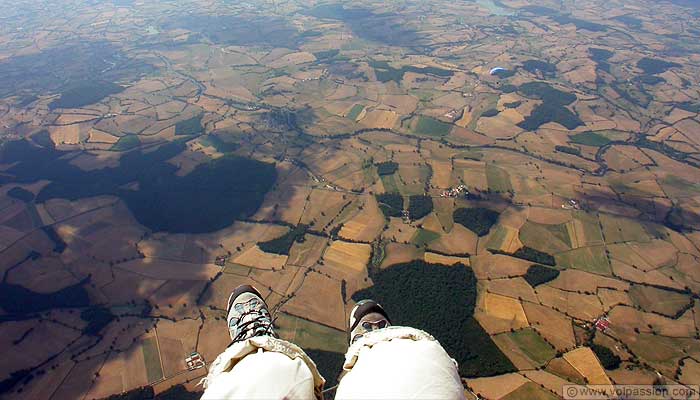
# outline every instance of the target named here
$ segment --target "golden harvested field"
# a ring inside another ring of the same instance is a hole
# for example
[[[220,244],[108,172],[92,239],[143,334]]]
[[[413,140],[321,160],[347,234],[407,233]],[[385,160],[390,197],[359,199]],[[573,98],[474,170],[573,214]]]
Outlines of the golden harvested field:
[[[459,263],[469,266],[470,262],[469,258],[451,256],[447,256],[440,254],[429,252],[424,252],[424,260],[429,263],[441,264],[448,265],[453,265]]]
[[[440,221],[439,217],[434,213],[432,213],[422,219],[422,223],[423,229],[428,231],[435,232],[439,232],[444,231],[443,226]]]
[[[694,384],[694,382],[698,382],[700,379],[700,363],[692,359],[684,360],[684,364],[681,370],[681,373],[679,381],[685,384]]]
[[[572,384],[570,382],[544,370],[528,370],[522,372],[525,377],[538,384],[543,385],[547,389],[554,392],[559,396],[563,397],[563,389],[564,385]]]
[[[399,118],[399,114],[393,111],[381,110],[372,110],[366,112],[364,117],[358,122],[362,125],[368,128],[379,129],[389,129],[393,128],[396,124]]]
[[[358,210],[354,216],[344,223],[339,233],[341,237],[351,240],[368,242],[373,240],[382,232],[384,225],[384,219],[378,207],[376,199],[373,196],[364,198],[365,201],[361,210]]]
[[[503,255],[497,255],[485,254],[471,257],[472,268],[478,279],[485,279],[489,278],[493,279],[524,275],[531,264],[530,262],[516,258]]]
[[[120,138],[109,133],[101,131],[97,129],[91,129],[88,134],[88,142],[93,143],[105,143],[112,144],[116,143]]]
[[[386,255],[381,265],[381,268],[385,268],[395,264],[402,263],[423,258],[423,252],[421,249],[417,249],[414,245],[394,243],[390,243],[385,247]]]
[[[603,314],[603,308],[597,296],[582,294],[555,289],[546,285],[542,285],[535,289],[540,303],[566,314],[579,319],[587,321],[593,321]]]
[[[300,221],[303,224],[312,224],[321,229],[332,221],[340,212],[344,205],[348,203],[351,199],[344,199],[342,193],[334,191],[314,189],[308,197],[307,205]]]
[[[443,231],[449,232],[453,229],[454,225],[453,217],[452,216],[455,203],[454,199],[448,198],[433,198],[434,212],[441,226]],[[435,231],[439,231],[439,229],[435,229]]]
[[[571,320],[560,313],[555,311],[548,307],[528,302],[523,302],[523,308],[527,318],[533,328],[544,338],[558,350],[568,349],[574,346],[575,342],[572,324]]]
[[[473,392],[485,398],[492,399],[500,399],[517,389],[517,388],[530,381],[518,373],[512,373],[495,377],[485,378],[469,379],[467,382]]]
[[[347,321],[345,313],[345,306],[341,297],[340,282],[327,277],[317,272],[307,272],[300,288],[294,291],[293,296],[289,301],[285,303],[281,310],[287,313],[298,316],[302,315],[311,320],[330,327],[344,331],[346,327]]]
[[[618,305],[626,305],[631,306],[633,303],[626,292],[614,290],[601,288],[602,289],[598,289],[598,297],[602,305],[605,312],[609,312],[612,308]]]
[[[278,295],[282,296],[289,291],[291,284],[298,274],[299,275],[302,268],[289,265],[282,269],[273,271],[271,270],[251,269],[248,277],[255,282],[255,287],[260,286],[272,291],[268,300],[269,302],[271,297],[274,301],[274,295]]]
[[[516,299],[491,293],[484,293],[479,300],[475,316],[489,333],[497,333],[507,331],[511,329],[519,329],[528,326],[528,320],[520,302]]]
[[[282,221],[294,224],[298,223],[302,215],[307,198],[312,188],[296,185],[281,185],[279,190],[269,193],[266,197],[265,201],[253,218],[254,220],[267,221],[282,220]]]
[[[480,161],[468,160],[455,160],[454,168],[456,173],[460,173],[463,180],[468,186],[484,191],[488,189],[488,184],[486,176],[485,163]]]
[[[497,279],[488,281],[484,283],[486,289],[491,293],[498,294],[516,299],[520,299],[531,302],[538,302],[534,289],[522,278],[518,277],[511,279]]]
[[[401,115],[406,115],[410,114],[415,111],[417,104],[419,99],[413,96],[407,95],[381,95],[379,99],[380,103]]]
[[[554,280],[547,283],[547,285],[556,288],[567,291],[581,291],[585,293],[594,293],[600,288],[609,288],[624,291],[628,290],[630,285],[626,282],[583,271],[571,269],[567,269],[560,272],[559,276]]]
[[[563,358],[568,362],[583,376],[587,379],[589,383],[597,385],[611,385],[610,379],[609,379],[597,358],[590,348],[586,347],[581,347],[564,354]]]
[[[431,181],[432,185],[438,188],[448,188],[452,186],[452,166],[450,162],[444,161],[433,161],[429,163],[433,172],[432,180]]]
[[[288,54],[277,59],[268,64],[271,68],[280,68],[288,66],[307,63],[312,62],[316,60],[314,56],[307,52],[298,52],[296,53]]]
[[[397,242],[398,243],[407,243],[413,238],[417,231],[416,227],[412,225],[406,224],[404,222],[401,218],[391,217],[388,223],[388,228],[383,231],[382,236],[385,239]]]
[[[476,254],[476,247],[478,238],[476,234],[459,224],[454,224],[450,232],[441,234],[438,239],[429,243],[428,248],[433,249],[448,254]]]
[[[296,265],[306,267],[310,267],[317,263],[326,248],[327,239],[319,236],[306,234],[304,237],[304,241],[301,243],[295,243],[290,250],[290,254],[286,265]]]
[[[88,137],[88,124],[75,124],[73,125],[51,127],[51,140],[58,145],[75,145],[81,142],[83,139]]]
[[[241,253],[240,255],[233,259],[235,263],[254,268],[266,269],[281,268],[287,263],[288,256],[263,252],[257,245],[249,248]]]
[[[657,377],[656,373],[630,363],[622,363],[620,368],[610,371],[606,371],[609,377],[617,384],[638,384],[653,385],[653,383]]]
[[[453,355],[465,371],[477,371],[490,378],[463,375],[472,390],[466,396],[508,400],[553,398],[566,382],[611,383],[587,345],[593,321],[607,314],[612,326],[592,339],[623,357],[623,365],[608,375],[617,383],[686,382],[699,379],[700,263],[700,121],[696,14],[680,0],[647,5],[584,1],[572,3],[479,0],[475,2],[357,2],[348,6],[294,2],[220,3],[89,2],[12,14],[0,48],[0,169],[0,271],[21,296],[10,300],[33,305],[18,311],[0,300],[0,345],[7,355],[0,380],[25,372],[31,376],[0,389],[2,399],[102,398],[153,382],[157,394],[179,383],[192,390],[207,370],[185,372],[184,356],[198,350],[209,364],[229,343],[224,316],[229,292],[241,283],[255,285],[277,317],[282,336],[309,348],[342,353],[347,346],[344,330],[356,291],[384,285],[382,268],[418,260],[445,265],[468,264],[476,277],[475,318],[518,371],[512,371],[499,362],[478,364],[462,353]],[[434,207],[415,221],[384,217],[408,206],[410,195],[430,195]],[[116,315],[94,336],[83,331],[97,306]],[[558,277],[531,266],[545,258],[514,252],[527,247],[553,256]],[[65,287],[79,292],[80,305],[73,307],[43,302]],[[479,210],[477,220],[454,222],[459,208],[486,208],[499,213],[497,218]],[[380,210],[376,195],[397,192],[404,202],[387,199]],[[454,337],[444,323],[434,334],[443,342]],[[260,243],[276,239],[269,248],[287,255],[263,252]],[[460,186],[467,191],[442,194]]]
[[[371,246],[367,244],[346,242],[341,240],[336,240],[330,244],[323,256],[324,261],[334,266],[344,268],[348,268],[353,271],[360,272],[364,271],[369,260],[371,252]]]
[[[511,138],[522,132],[524,130],[516,125],[524,120],[523,116],[517,111],[512,109],[509,109],[499,113],[496,117],[482,117],[477,121],[476,128],[477,131],[495,139],[500,139]]]

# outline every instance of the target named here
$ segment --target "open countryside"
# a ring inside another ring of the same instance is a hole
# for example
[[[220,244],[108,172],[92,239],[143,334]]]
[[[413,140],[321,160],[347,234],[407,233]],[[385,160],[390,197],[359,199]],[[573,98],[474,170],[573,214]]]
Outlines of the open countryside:
[[[696,2],[483,0],[456,2],[160,1],[59,1],[54,5],[24,1],[6,7],[0,17],[0,332],[5,357],[0,370],[0,397],[18,399],[114,399],[125,393],[132,398],[198,398],[211,362],[231,341],[225,332],[228,293],[239,284],[256,285],[272,310],[280,337],[296,342],[316,361],[329,386],[337,382],[347,345],[347,315],[359,299],[371,296],[383,303],[397,324],[426,329],[456,358],[467,399],[561,399],[566,384],[700,384],[700,9]]]

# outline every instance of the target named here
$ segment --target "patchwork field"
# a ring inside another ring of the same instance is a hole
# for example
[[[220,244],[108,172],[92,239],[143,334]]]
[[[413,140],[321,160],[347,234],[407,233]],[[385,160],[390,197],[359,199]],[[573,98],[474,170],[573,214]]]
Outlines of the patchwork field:
[[[361,272],[366,268],[371,252],[371,248],[368,244],[351,243],[338,240],[331,243],[323,256],[323,259],[330,264],[339,267],[344,267],[356,272]]]
[[[309,351],[332,387],[339,375],[346,344],[347,315],[360,295],[386,295],[402,318],[433,331],[459,363],[467,398],[546,399],[561,397],[566,383],[698,383],[700,305],[700,117],[697,4],[679,0],[658,3],[497,1],[312,4],[301,2],[143,2],[123,1],[7,7],[0,30],[0,270],[0,346],[7,358],[0,369],[0,398],[106,398],[147,385],[167,399],[202,390],[196,384],[229,343],[225,320],[229,293],[240,284],[255,285],[268,304],[280,335]],[[207,367],[187,372],[184,359],[196,351]],[[442,303],[424,307],[436,287],[450,289]]]

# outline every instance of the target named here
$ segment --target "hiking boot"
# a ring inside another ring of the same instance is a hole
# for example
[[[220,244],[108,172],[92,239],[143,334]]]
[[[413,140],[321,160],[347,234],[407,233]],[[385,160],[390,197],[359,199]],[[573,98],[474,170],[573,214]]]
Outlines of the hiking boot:
[[[358,339],[368,332],[379,329],[385,328],[391,326],[390,320],[385,310],[374,300],[360,300],[353,309],[350,315],[350,343],[351,345]]]
[[[252,337],[261,336],[271,336],[276,337],[272,324],[271,317],[267,306],[259,292],[253,287],[249,285],[240,285],[231,294],[228,301],[228,312],[227,319],[230,335],[232,342],[238,342]]]

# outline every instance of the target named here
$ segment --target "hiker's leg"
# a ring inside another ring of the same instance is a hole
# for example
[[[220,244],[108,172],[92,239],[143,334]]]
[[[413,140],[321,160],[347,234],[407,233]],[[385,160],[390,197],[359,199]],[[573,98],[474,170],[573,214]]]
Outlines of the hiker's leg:
[[[458,372],[456,363],[433,337],[422,331],[412,328],[391,326],[385,312],[375,303],[358,304],[351,314],[351,345],[346,355],[344,367],[345,373],[336,391],[336,399],[464,399],[464,389]]]
[[[234,291],[229,299],[227,322],[232,343],[209,367],[209,372],[204,381],[205,392],[202,398],[206,400],[241,399],[321,399],[324,381],[318,372],[315,365],[301,349],[293,344],[277,338],[273,329],[269,311],[260,294],[251,286],[241,286]]]
[[[274,338],[259,337],[238,346],[234,345],[216,359],[220,365],[212,365],[212,369],[206,381],[206,389],[202,399],[220,400],[225,399],[295,399],[314,400],[318,398],[315,388],[315,383],[314,373],[307,363],[307,356],[300,351],[293,359],[294,352],[288,350],[284,352],[269,351],[255,345],[261,344],[266,347],[274,348],[279,345],[286,346],[290,344]],[[253,351],[240,357],[240,352]]]

